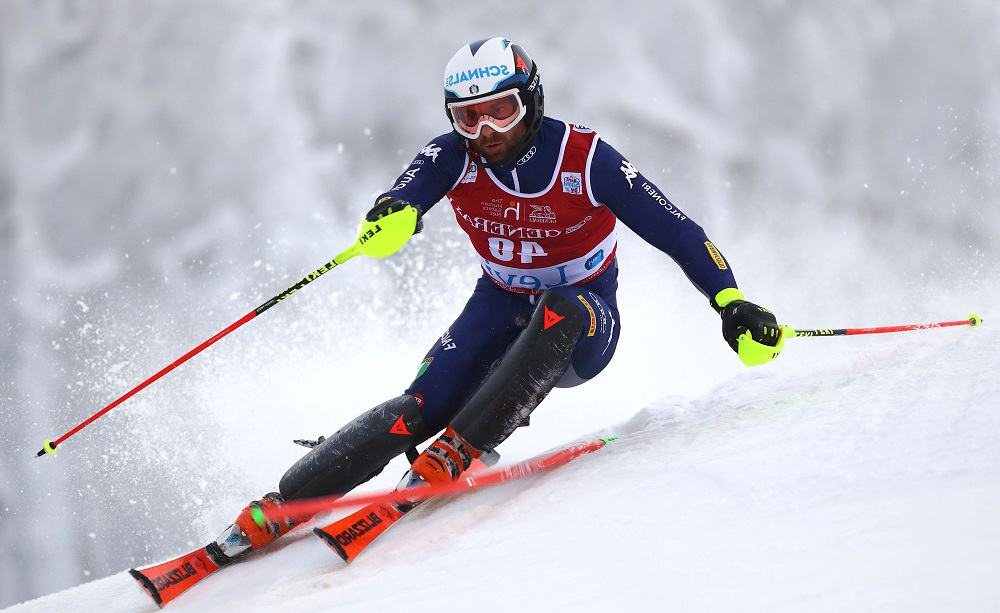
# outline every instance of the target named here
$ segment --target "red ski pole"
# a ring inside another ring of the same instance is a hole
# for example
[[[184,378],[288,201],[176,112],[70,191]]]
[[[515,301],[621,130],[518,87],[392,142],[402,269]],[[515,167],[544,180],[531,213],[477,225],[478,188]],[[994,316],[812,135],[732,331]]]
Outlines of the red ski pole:
[[[298,282],[259,306],[119,397],[77,425],[55,440],[45,440],[42,448],[35,456],[40,457],[46,454],[55,455],[56,447],[110,411],[210,346],[332,269],[358,255],[365,255],[377,258],[386,257],[399,250],[414,232],[417,219],[416,208],[408,207],[372,222],[363,221],[358,238],[354,244],[321,267]]]
[[[77,425],[55,440],[46,440],[41,450],[37,452],[36,457],[41,457],[47,453],[54,455],[57,446],[110,411],[216,342],[229,334],[328,271],[357,254],[348,250],[338,256],[288,289],[259,306],[213,336],[203,342],[107,405]]]
[[[260,527],[267,521],[282,521],[290,518],[298,522],[304,521],[318,514],[339,508],[358,507],[373,503],[384,504],[413,503],[433,497],[455,496],[469,491],[485,488],[547,472],[564,465],[580,456],[599,450],[609,443],[618,440],[617,435],[586,441],[511,465],[493,469],[482,473],[466,474],[454,481],[424,485],[416,488],[372,493],[354,494],[346,496],[331,496],[294,500],[283,503],[277,507],[266,511],[258,506],[251,508],[251,516]]]
[[[923,324],[913,324],[878,327],[860,328],[799,330],[786,326],[781,326],[783,338],[833,336],[889,333],[920,330],[958,326],[976,327],[982,325],[982,318],[974,314],[970,314],[965,320],[947,321]]]

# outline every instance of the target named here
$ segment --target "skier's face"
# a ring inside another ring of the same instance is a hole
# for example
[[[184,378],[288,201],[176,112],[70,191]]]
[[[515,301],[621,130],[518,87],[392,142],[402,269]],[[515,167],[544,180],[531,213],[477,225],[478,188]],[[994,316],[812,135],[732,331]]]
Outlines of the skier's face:
[[[473,148],[484,157],[491,164],[502,160],[513,154],[517,146],[525,136],[527,129],[526,122],[522,121],[508,131],[502,133],[497,131],[488,125],[482,125],[480,136],[472,142]]]

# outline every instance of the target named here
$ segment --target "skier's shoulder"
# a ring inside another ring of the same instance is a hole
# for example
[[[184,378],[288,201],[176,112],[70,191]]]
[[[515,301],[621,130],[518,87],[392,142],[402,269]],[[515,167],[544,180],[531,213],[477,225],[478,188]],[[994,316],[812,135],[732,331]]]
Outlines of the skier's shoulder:
[[[568,148],[573,147],[577,148],[590,149],[595,141],[601,139],[595,130],[583,124],[545,116],[542,123],[541,130],[554,138],[544,139],[548,142],[561,143],[565,141]]]
[[[455,173],[460,172],[465,163],[466,151],[462,138],[455,131],[450,131],[432,139],[419,151],[414,160],[414,164],[431,161],[436,169],[447,171],[453,169]]]
[[[424,212],[441,199],[462,174],[466,161],[465,149],[456,133],[452,132],[440,135],[428,141],[416,154],[390,189],[381,195],[391,195],[421,206]]]
[[[462,138],[453,130],[439,135],[427,142],[426,148],[439,148],[444,151],[446,150],[463,154],[465,150]]]
[[[613,146],[609,144],[605,138],[592,126],[586,124],[554,118],[546,115],[543,120],[542,129],[548,128],[554,133],[558,133],[560,138],[565,134],[565,130],[568,126],[571,135],[576,134],[588,137],[576,140],[583,143],[587,146],[593,146],[596,141],[595,155],[614,156],[621,156]]]
[[[594,140],[589,142],[592,146],[588,154],[588,171],[592,188],[596,197],[606,204],[610,204],[615,199],[613,194],[618,192],[623,186],[627,186],[630,193],[639,172],[630,161],[604,138],[600,136],[590,128],[573,123],[573,130],[582,130],[587,133],[594,132]]]
[[[562,143],[565,139],[567,148],[575,147],[586,153],[588,161],[586,170],[597,181],[613,180],[625,173],[626,178],[634,178],[635,168],[630,162],[601,136],[594,128],[587,125],[545,116],[541,128],[549,137],[544,141]],[[579,138],[563,138],[574,136]]]

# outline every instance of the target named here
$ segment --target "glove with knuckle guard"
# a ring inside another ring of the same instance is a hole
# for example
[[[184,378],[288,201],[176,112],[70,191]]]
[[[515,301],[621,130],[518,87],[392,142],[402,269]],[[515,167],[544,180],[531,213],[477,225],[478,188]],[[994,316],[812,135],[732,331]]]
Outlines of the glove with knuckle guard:
[[[741,292],[733,287],[720,292],[711,302],[722,318],[722,331],[724,339],[737,354],[745,365],[752,366],[766,363],[777,357],[783,348],[784,340],[782,331],[774,314],[765,308],[745,300]]]
[[[367,212],[365,217],[366,221],[373,222],[393,213],[403,210],[407,206],[413,207],[417,213],[417,217],[416,226],[413,234],[417,234],[421,232],[423,228],[423,224],[421,219],[422,215],[420,208],[405,200],[393,196],[385,195],[378,199],[373,207]]]

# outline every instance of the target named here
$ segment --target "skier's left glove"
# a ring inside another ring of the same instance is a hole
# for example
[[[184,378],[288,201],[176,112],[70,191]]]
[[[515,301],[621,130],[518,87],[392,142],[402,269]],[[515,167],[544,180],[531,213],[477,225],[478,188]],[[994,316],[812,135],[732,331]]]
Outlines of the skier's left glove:
[[[777,357],[783,348],[784,340],[782,332],[773,313],[767,309],[745,300],[741,292],[734,288],[727,288],[716,295],[712,302],[713,307],[720,313],[722,320],[722,332],[725,339],[746,366],[752,366],[766,363]]]

